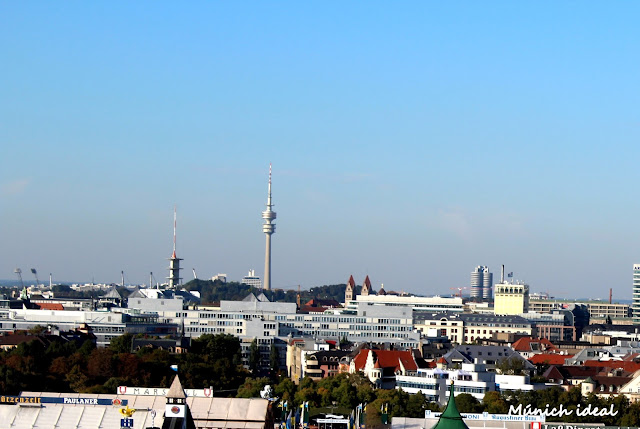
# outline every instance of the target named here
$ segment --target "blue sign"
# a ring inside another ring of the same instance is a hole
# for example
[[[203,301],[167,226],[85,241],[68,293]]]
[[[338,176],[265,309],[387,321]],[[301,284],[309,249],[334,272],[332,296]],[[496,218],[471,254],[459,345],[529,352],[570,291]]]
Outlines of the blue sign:
[[[121,420],[121,428],[130,428],[134,427],[134,422],[133,418],[124,418],[122,419]]]

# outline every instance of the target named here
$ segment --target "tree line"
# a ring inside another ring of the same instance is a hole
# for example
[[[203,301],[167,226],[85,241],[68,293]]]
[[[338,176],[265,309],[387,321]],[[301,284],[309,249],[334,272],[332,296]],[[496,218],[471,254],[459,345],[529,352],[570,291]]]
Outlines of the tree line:
[[[297,387],[288,377],[283,379],[273,387],[276,396],[280,402],[286,401],[297,406],[308,401],[312,408],[312,415],[335,405],[337,412],[348,414],[360,403],[367,404],[366,419],[368,425],[375,426],[380,424],[381,410],[383,404],[388,404],[389,417],[401,417],[424,418],[426,410],[443,411],[443,407],[431,401],[422,393],[410,394],[400,389],[374,389],[368,379],[358,374],[340,374],[317,381],[305,377]],[[640,426],[640,402],[630,403],[626,396],[620,395],[602,398],[592,394],[583,396],[579,385],[567,391],[557,386],[542,390],[532,391],[490,391],[485,394],[482,401],[467,393],[462,393],[455,396],[457,407],[461,413],[484,413],[502,414],[517,413],[518,406],[545,409],[557,408],[561,405],[571,413],[561,416],[546,416],[547,422],[602,423],[608,426]],[[238,397],[256,397],[266,384],[270,384],[272,380],[265,378],[247,379],[238,391]],[[576,410],[595,409],[602,410],[612,410],[615,415],[596,416],[592,415],[579,416]]]
[[[215,386],[215,396],[235,396],[238,388],[251,373],[241,365],[241,351],[239,338],[229,335],[204,335],[192,341],[190,353],[174,354],[166,350],[144,347],[132,353],[131,346],[133,338],[129,333],[113,339],[109,347],[97,348],[94,341],[88,340],[81,343],[63,340],[44,342],[35,340],[23,343],[12,349],[0,352],[0,390],[3,394],[16,395],[21,391],[40,391],[94,393],[115,393],[120,385],[147,387],[169,387],[174,375],[171,365],[178,365],[181,380],[186,388],[199,388]]]
[[[165,350],[144,347],[139,350],[131,351],[133,336],[126,334],[113,339],[108,348],[97,348],[91,339],[83,342],[58,340],[25,342],[12,349],[0,352],[0,390],[6,395],[16,395],[23,391],[39,391],[115,394],[119,385],[146,387],[169,387],[175,373],[169,368],[176,364],[184,388],[214,387],[214,396],[235,397],[258,397],[266,384],[271,385],[275,395],[282,404],[285,400],[292,408],[308,401],[315,413],[331,411],[348,414],[359,404],[368,404],[366,414],[367,424],[374,426],[380,422],[380,410],[383,404],[388,404],[389,417],[408,417],[423,418],[425,410],[442,411],[437,403],[429,401],[422,393],[410,394],[400,389],[375,389],[368,379],[359,374],[340,374],[317,381],[305,377],[298,386],[281,371],[272,371],[271,377],[260,377],[257,370],[251,371],[242,367],[240,339],[228,334],[206,335],[193,339],[189,353],[173,354]],[[603,423],[609,426],[640,426],[640,403],[631,403],[623,394],[604,398],[591,394],[583,397],[579,385],[567,391],[556,386],[544,390],[487,392],[481,402],[468,393],[456,394],[456,403],[460,412],[508,414],[511,407],[526,406],[542,409],[557,407],[561,404],[573,413],[559,417],[547,416],[547,421],[594,423]],[[578,417],[575,409],[612,409],[616,415]]]

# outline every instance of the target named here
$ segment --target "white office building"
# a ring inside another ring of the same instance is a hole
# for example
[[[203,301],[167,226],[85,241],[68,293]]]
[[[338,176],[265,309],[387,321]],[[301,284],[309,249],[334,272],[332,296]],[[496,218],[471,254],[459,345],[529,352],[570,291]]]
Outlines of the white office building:
[[[640,324],[640,264],[633,264],[633,277],[632,314],[634,324]]]

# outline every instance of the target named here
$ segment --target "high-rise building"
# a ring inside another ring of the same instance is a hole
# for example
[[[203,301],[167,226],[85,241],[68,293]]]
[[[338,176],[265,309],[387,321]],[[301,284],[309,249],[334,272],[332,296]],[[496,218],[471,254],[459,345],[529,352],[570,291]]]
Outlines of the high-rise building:
[[[487,266],[477,266],[471,274],[471,280],[470,284],[471,288],[470,295],[473,298],[491,299],[493,284],[493,275]]]
[[[169,288],[175,288],[181,284],[180,269],[180,261],[184,259],[176,257],[176,209],[174,205],[174,218],[173,241],[173,252],[171,258],[169,258],[170,265],[169,268]]]
[[[241,281],[242,284],[245,284],[259,289],[260,288],[262,287],[262,283],[260,277],[255,275],[255,270],[251,269],[250,271],[249,269],[248,275],[243,277]]]
[[[271,290],[271,236],[275,231],[275,223],[273,222],[276,218],[276,212],[272,210],[273,204],[272,205],[271,186],[271,163],[269,169],[268,196],[267,204],[266,205],[267,209],[261,213],[265,222],[262,229],[266,236],[265,264],[264,277],[264,290]]]
[[[640,324],[640,264],[633,264],[633,281],[632,310],[633,324]]]
[[[495,285],[494,310],[494,315],[517,315],[529,312],[529,285],[522,282],[512,283],[504,282]]]

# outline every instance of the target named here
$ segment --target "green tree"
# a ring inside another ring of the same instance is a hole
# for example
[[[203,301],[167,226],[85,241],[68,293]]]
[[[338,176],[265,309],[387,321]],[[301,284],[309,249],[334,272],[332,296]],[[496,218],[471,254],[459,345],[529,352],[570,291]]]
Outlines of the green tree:
[[[238,390],[236,397],[241,398],[260,398],[260,393],[264,388],[264,387],[272,382],[268,377],[256,378],[258,379],[250,378],[246,378],[244,383]]]
[[[509,408],[506,402],[499,392],[494,391],[486,392],[483,398],[483,404],[484,410],[490,413],[499,414],[504,414],[508,413]]]
[[[406,408],[406,416],[413,418],[424,418],[425,414],[426,407],[427,401],[425,395],[420,391],[414,394],[410,395]]]
[[[256,339],[254,338],[250,345],[249,354],[249,367],[251,371],[254,375],[258,373],[260,361],[260,353],[258,344]]]
[[[511,356],[513,357],[504,358],[500,360],[496,363],[496,369],[502,374],[516,375],[520,375],[524,374],[526,368],[524,359],[517,356]]]
[[[280,398],[281,401],[293,401],[297,388],[294,382],[289,378],[285,377],[275,386],[275,390],[276,396]]]
[[[272,374],[276,374],[279,370],[279,361],[280,361],[278,349],[274,344],[271,345],[270,354],[270,367]]]
[[[110,342],[109,347],[114,353],[130,353],[132,348],[132,343],[133,337],[129,332],[112,339]]]
[[[462,413],[476,413],[481,411],[482,407],[479,401],[473,395],[466,393],[462,393],[455,396],[455,399],[458,410]]]

